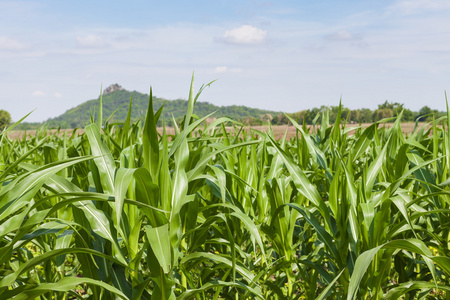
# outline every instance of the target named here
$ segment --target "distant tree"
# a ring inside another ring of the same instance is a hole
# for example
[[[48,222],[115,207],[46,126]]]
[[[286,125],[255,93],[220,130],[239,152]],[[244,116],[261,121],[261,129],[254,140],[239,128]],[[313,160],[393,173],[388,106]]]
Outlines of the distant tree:
[[[278,125],[279,119],[279,115],[274,115],[271,121],[271,124],[274,125]]]
[[[394,112],[392,109],[388,108],[381,108],[383,109],[378,109],[374,111],[374,115],[373,119],[376,121],[378,121],[385,118],[390,118],[394,116]]]
[[[306,118],[307,125],[308,124],[312,124],[317,115],[319,114],[319,116],[316,122],[320,122],[320,116],[321,112],[319,108],[318,108],[315,107],[307,111]]]
[[[11,118],[10,113],[4,110],[0,110],[0,131],[3,131],[7,125],[8,126],[11,122]]]
[[[365,108],[364,108],[360,110],[360,120],[359,118],[358,123],[369,123],[373,122],[372,114],[372,110]]]
[[[426,116],[432,114],[434,111],[430,108],[427,106],[423,106],[418,113],[418,118],[417,116],[416,120],[423,122],[427,121],[430,116]]]
[[[351,112],[349,108],[342,107],[341,110],[341,120],[343,120],[343,121],[347,119],[349,116],[350,118]]]
[[[289,124],[290,122],[288,118],[287,118],[285,114],[279,114],[278,119],[278,125],[280,125]]]
[[[307,110],[303,110],[298,112],[289,114],[290,117],[294,119],[297,123],[302,124],[305,118],[307,118],[308,112]],[[306,120],[307,122],[309,121],[307,120]]]
[[[335,123],[339,112],[339,106],[330,106],[329,109],[330,109],[330,113],[329,117],[330,123]],[[341,106],[341,121],[345,121],[349,116],[351,120],[351,113],[350,109],[345,107],[342,104]]]
[[[250,126],[258,126],[263,125],[263,121],[261,119],[253,117],[249,117],[245,119],[245,123],[246,123]]]
[[[399,115],[404,108],[404,104],[403,104],[396,102],[390,102],[386,100],[383,104],[378,105],[378,109],[374,111],[373,116],[373,118],[377,121],[382,119],[385,118],[395,117]],[[401,121],[405,121],[405,116],[403,116]]]
[[[407,122],[413,122],[414,120],[414,113],[409,109],[404,109],[402,121]]]

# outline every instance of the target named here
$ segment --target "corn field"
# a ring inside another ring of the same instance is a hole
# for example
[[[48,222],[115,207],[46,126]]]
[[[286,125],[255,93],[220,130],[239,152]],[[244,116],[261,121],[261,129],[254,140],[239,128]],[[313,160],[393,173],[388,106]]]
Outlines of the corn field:
[[[48,134],[43,127],[33,136],[10,140],[7,128],[0,137],[0,299],[450,299],[450,150],[449,117],[440,118],[408,135],[402,133],[399,116],[390,129],[382,125],[389,120],[383,120],[366,128],[346,128],[345,121],[339,116],[335,124],[329,124],[327,111],[320,114],[320,123],[310,129],[291,120],[297,131],[296,138],[276,140],[270,130],[264,132],[248,129],[228,118],[220,118],[206,125],[206,117],[193,114],[195,104],[204,86],[195,94],[192,82],[185,119],[173,135],[159,134],[156,125],[164,108],[154,113],[151,92],[146,120],[130,123],[131,99],[127,120],[119,124],[103,120],[101,97],[96,115],[81,135]]]

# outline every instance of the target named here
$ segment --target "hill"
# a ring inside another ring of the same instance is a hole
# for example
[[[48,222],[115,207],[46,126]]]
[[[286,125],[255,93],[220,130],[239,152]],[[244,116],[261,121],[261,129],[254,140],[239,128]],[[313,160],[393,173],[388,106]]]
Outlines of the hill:
[[[283,125],[291,123],[287,116],[299,123],[313,124],[314,120],[320,122],[322,113],[328,111],[329,122],[333,124],[338,114],[339,106],[323,106],[286,114],[277,112],[234,105],[230,106],[217,106],[207,102],[198,101],[194,108],[194,113],[202,117],[215,112],[212,118],[226,116],[238,121],[251,125],[266,125],[268,120],[273,125]],[[349,123],[370,123],[384,119],[393,122],[394,118],[401,113],[401,122],[430,121],[434,118],[438,118],[447,114],[425,106],[416,112],[404,107],[403,103],[386,101],[373,110],[365,108],[357,109],[351,109],[341,106],[341,116]],[[109,123],[124,122],[127,116],[130,99],[133,99],[131,113],[132,121],[144,120],[148,105],[149,95],[135,91],[131,92],[124,89],[119,84],[114,84],[103,91],[103,117],[106,121],[109,117]],[[90,118],[97,115],[98,103],[98,98],[83,103],[68,110],[63,114],[57,117],[49,119],[44,123],[49,128],[82,128],[91,122]],[[158,110],[165,102],[163,113],[166,125],[173,126],[173,120],[180,123],[187,109],[188,101],[183,99],[169,100],[153,97],[154,110]],[[27,129],[38,129],[43,123],[28,123],[24,122],[16,128],[20,130]],[[162,127],[162,116],[157,124]]]
[[[139,119],[143,120],[148,106],[149,95],[134,91],[128,91],[115,84],[105,90],[102,97],[103,105],[103,115],[105,120],[107,118],[117,110],[117,111],[110,119],[109,123],[122,122],[126,119],[130,100],[132,97],[132,120],[135,121]],[[216,111],[213,117],[219,117],[226,116],[239,121],[247,121],[261,123],[265,115],[278,115],[279,112],[250,108],[245,106],[217,106],[207,102],[198,101],[195,106],[194,113],[201,117]],[[73,128],[78,127],[83,127],[90,122],[90,115],[95,116],[98,105],[99,98],[87,101],[75,107],[68,110],[63,114],[54,118],[48,119],[45,123],[51,127]],[[163,112],[167,125],[172,125],[172,115],[177,122],[181,120],[187,109],[188,101],[183,99],[169,100],[153,96],[154,109],[157,110],[166,102]],[[162,115],[159,121],[162,122]]]

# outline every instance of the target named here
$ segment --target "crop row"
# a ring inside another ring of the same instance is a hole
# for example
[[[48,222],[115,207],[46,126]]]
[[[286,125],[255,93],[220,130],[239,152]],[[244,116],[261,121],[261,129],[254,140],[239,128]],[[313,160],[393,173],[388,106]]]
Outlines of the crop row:
[[[43,127],[34,136],[8,139],[8,128],[0,136],[0,294],[2,299],[281,299],[411,299],[427,297],[449,299],[450,254],[449,250],[450,232],[450,136],[448,131],[450,120],[447,116],[433,121],[428,129],[422,127],[407,135],[402,133],[399,115],[391,128],[383,127],[384,120],[365,128],[348,129],[339,114],[335,124],[329,124],[328,112],[322,112],[319,127],[310,129],[290,119],[298,134],[292,139],[275,139],[272,132],[247,131],[238,123],[224,117],[205,126],[206,116],[199,117],[194,114],[194,105],[203,88],[195,95],[192,83],[187,112],[181,125],[175,128],[175,134],[157,133],[156,125],[164,107],[154,113],[151,94],[145,122],[130,123],[130,116],[121,124],[103,121],[101,97],[97,116],[81,135],[48,135]],[[231,123],[236,129],[232,132],[225,130]]]

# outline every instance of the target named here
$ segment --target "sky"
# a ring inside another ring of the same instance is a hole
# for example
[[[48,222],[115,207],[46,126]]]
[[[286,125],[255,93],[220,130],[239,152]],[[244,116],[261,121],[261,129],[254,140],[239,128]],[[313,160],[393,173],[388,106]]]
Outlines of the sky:
[[[56,116],[88,100],[97,98],[101,90],[116,82],[127,90],[148,93],[151,86],[155,96],[170,99],[187,99],[193,71],[196,89],[214,80],[213,84],[205,89],[199,100],[218,105],[240,105],[277,111],[294,112],[324,105],[337,106],[341,98],[344,106],[352,109],[376,107],[386,101],[403,103],[407,108],[417,111],[425,105],[433,109],[446,110],[445,91],[450,91],[450,0],[426,0],[370,1],[366,0],[320,1],[288,0],[269,1],[221,0],[159,1],[130,0],[126,1],[82,0],[73,1],[49,0],[14,1],[0,0],[0,108],[9,111],[14,121],[33,111],[26,121],[40,122]]]

